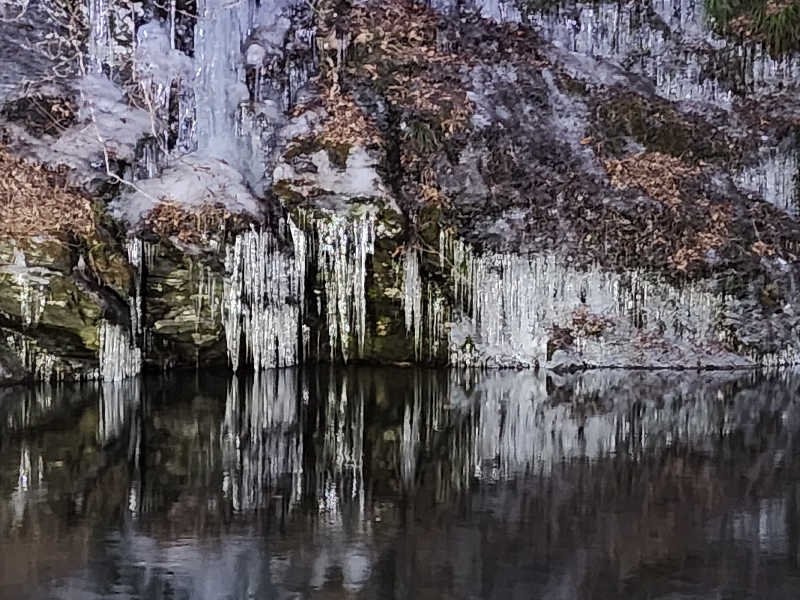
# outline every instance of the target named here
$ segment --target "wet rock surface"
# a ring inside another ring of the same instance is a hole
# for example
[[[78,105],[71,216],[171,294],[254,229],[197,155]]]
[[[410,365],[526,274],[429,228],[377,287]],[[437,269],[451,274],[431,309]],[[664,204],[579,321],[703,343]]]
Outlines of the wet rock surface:
[[[19,60],[4,74],[0,126],[5,171],[18,173],[1,192],[19,227],[3,229],[1,319],[17,354],[23,339],[77,367],[56,370],[74,375],[99,368],[103,322],[122,327],[147,366],[210,365],[257,368],[314,360],[578,368],[605,366],[735,367],[796,362],[798,353],[797,256],[799,252],[796,57],[791,43],[779,49],[763,37],[737,38],[707,19],[704,7],[694,0],[615,3],[441,2],[318,2],[314,10],[290,0],[229,6],[215,0],[181,4],[172,12],[145,4],[130,25],[110,18],[115,5],[93,0],[82,20],[83,59],[49,80]],[[62,32],[34,10],[26,15],[27,33]]]

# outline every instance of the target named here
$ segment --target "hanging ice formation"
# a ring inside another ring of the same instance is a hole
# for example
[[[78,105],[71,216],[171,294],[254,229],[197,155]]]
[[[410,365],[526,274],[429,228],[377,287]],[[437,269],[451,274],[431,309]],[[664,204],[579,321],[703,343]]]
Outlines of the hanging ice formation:
[[[422,303],[423,297],[418,254],[415,249],[407,249],[404,255],[403,296],[403,303],[406,333],[410,334],[413,330],[415,358],[420,359],[421,353],[423,316],[422,311]]]
[[[770,147],[760,150],[756,164],[745,168],[734,177],[736,184],[742,191],[755,193],[761,198],[777,207],[795,216],[798,211],[798,177],[800,171],[797,152],[794,148],[778,147]]]
[[[691,285],[679,289],[635,271],[622,275],[595,268],[582,271],[562,263],[554,256],[519,256],[507,254],[475,255],[469,246],[443,232],[440,241],[442,262],[449,267],[455,301],[454,310],[462,312],[449,331],[450,362],[455,365],[532,365],[548,363],[548,343],[553,327],[573,322],[577,315],[592,315],[627,340],[643,331],[655,330],[673,342],[678,351],[715,336],[715,320],[722,306],[722,299]],[[576,335],[576,346],[583,356],[592,363],[604,365],[645,363],[647,358],[638,354],[631,344],[606,345],[602,336]]]
[[[305,231],[290,220],[287,227],[293,244],[292,254],[281,248],[279,240],[268,230],[253,230],[240,234],[227,250],[223,314],[229,358],[235,371],[240,367],[241,359],[259,369],[298,364],[307,351],[308,333],[302,322],[306,295],[305,282],[308,263],[312,261],[316,265],[319,284],[324,292],[324,304],[321,308],[326,321],[331,361],[340,356],[347,362],[355,351],[363,354],[366,335],[366,281],[368,256],[374,253],[374,217],[368,214],[351,218],[331,214],[318,219],[307,219]],[[243,353],[240,346],[242,339],[245,344]]]
[[[530,13],[527,17],[543,37],[564,50],[614,61],[648,78],[655,84],[657,92],[668,99],[701,101],[727,108],[738,91],[778,91],[800,76],[800,56],[793,54],[775,60],[760,42],[730,42],[710,32],[703,0],[654,0],[643,4],[635,2],[558,5]],[[482,7],[485,15],[496,20],[520,20],[517,12],[492,8],[498,0],[476,0]],[[727,79],[711,75],[724,71]]]
[[[339,353],[346,363],[352,355],[351,335],[355,341],[358,353],[363,355],[366,332],[366,288],[367,256],[374,254],[374,216],[368,213],[352,218],[331,214],[313,222],[314,237],[316,241],[316,260],[319,278],[325,293],[325,310],[332,361]]]
[[[302,252],[295,243],[295,257],[282,250],[279,242],[269,230],[257,231],[253,229],[238,235],[233,245],[228,247],[225,261],[226,275],[224,286],[223,319],[230,362],[234,370],[238,370],[242,356],[257,369],[297,365],[301,357],[300,344],[301,289],[305,274],[305,265],[296,259]],[[244,339],[246,352],[242,353],[240,345]]]
[[[120,381],[125,378],[132,377],[140,373],[142,365],[141,349],[135,346],[128,331],[120,325],[112,324],[106,321],[102,321],[99,327],[99,353],[100,375],[104,381]]]
[[[65,370],[63,362],[57,357],[40,348],[26,337],[21,334],[12,333],[7,336],[5,341],[8,347],[19,359],[26,372],[31,373],[34,380],[39,381],[62,381],[65,377]],[[85,379],[93,379],[97,376],[92,372],[85,374]]]
[[[142,304],[143,264],[143,241],[138,238],[134,237],[128,239],[126,246],[129,264],[133,267],[134,273],[134,296],[129,298],[129,307],[131,323],[131,329],[134,336],[138,336],[142,334],[143,327],[142,318]]]

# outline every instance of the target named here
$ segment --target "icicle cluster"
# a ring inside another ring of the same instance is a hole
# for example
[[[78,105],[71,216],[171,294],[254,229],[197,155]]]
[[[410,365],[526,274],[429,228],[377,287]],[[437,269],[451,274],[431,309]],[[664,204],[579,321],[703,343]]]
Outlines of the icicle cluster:
[[[332,361],[338,353],[346,363],[351,355],[351,335],[355,338],[359,354],[363,354],[366,331],[366,287],[367,256],[374,253],[374,215],[368,214],[353,218],[332,214],[321,219],[315,220],[313,224],[316,242],[318,274],[325,291],[326,315]]]
[[[225,327],[228,352],[233,369],[238,370],[241,354],[240,341],[245,341],[246,359],[258,369],[295,365],[300,361],[299,331],[302,299],[300,293],[305,275],[305,264],[281,250],[279,242],[271,232],[251,230],[238,235],[233,246],[228,248],[225,261],[226,277],[224,284],[223,320]]]
[[[5,271],[14,274],[13,280],[19,288],[20,314],[24,328],[36,327],[46,306],[49,295],[49,280],[35,268],[28,268],[23,252],[18,249],[14,249],[14,263],[5,267]]]
[[[759,159],[756,164],[746,168],[735,176],[735,182],[743,191],[752,192],[773,205],[796,216],[798,209],[797,189],[799,169],[797,151],[792,149],[764,148],[759,154]]]
[[[645,8],[634,2],[602,4],[576,4],[533,13],[530,18],[543,36],[565,50],[632,65],[632,69],[653,81],[659,94],[671,100],[702,101],[724,107],[730,106],[735,90],[776,91],[797,80],[800,75],[800,56],[790,55],[774,60],[760,42],[734,43],[718,37],[709,30],[702,0],[654,0],[651,7],[667,26],[667,30],[651,23]],[[727,69],[737,80],[728,82],[709,75],[718,72],[720,65],[737,65],[735,69]]]
[[[618,334],[624,331],[632,336],[638,331],[655,331],[677,344],[699,342],[713,338],[716,318],[722,306],[722,299],[691,285],[680,289],[637,272],[618,274],[597,268],[581,271],[562,263],[554,256],[537,256],[527,257],[503,254],[474,255],[468,246],[443,234],[441,245],[445,262],[449,263],[457,305],[464,317],[450,331],[451,364],[544,364],[547,360],[547,344],[553,327],[571,324],[576,311],[610,320]],[[622,352],[628,354],[626,363],[635,358],[631,348],[605,348],[601,339],[577,339],[578,346],[596,364],[617,365]]]
[[[102,321],[99,327],[99,352],[100,374],[104,381],[118,381],[137,375],[141,372],[142,362],[141,349],[136,347],[132,341],[128,331],[120,325],[112,324],[106,321]]]
[[[126,247],[129,264],[133,267],[134,273],[134,296],[128,299],[130,312],[131,324],[131,329],[134,335],[141,335],[143,331],[142,295],[142,291],[144,271],[144,244],[142,240],[133,236],[127,240]]]
[[[406,333],[410,334],[413,330],[415,356],[418,360],[421,356],[422,338],[422,325],[423,321],[422,308],[422,302],[423,296],[418,253],[413,249],[408,249],[404,254],[403,301]]]
[[[65,378],[66,372],[65,366],[61,359],[40,348],[29,339],[20,334],[11,334],[6,337],[6,343],[8,347],[19,359],[26,372],[30,373],[35,381],[61,381]],[[96,373],[91,372],[82,374],[85,379],[96,379]]]

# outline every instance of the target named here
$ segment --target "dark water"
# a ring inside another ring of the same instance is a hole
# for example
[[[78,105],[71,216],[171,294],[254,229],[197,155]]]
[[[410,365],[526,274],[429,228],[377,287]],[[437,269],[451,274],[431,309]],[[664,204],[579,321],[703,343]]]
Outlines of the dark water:
[[[598,372],[561,378],[524,373],[473,374],[403,370],[321,370],[308,372],[282,371],[234,381],[209,374],[148,379],[115,386],[90,385],[0,390],[0,598],[248,599],[253,598],[648,598],[800,598],[800,458],[794,442],[800,426],[798,375],[708,374]]]

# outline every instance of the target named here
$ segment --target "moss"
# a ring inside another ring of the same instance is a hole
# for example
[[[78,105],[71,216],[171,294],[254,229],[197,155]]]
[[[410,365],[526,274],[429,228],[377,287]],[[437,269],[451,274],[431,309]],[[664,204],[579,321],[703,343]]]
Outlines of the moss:
[[[682,114],[666,101],[647,99],[638,95],[615,93],[599,102],[594,108],[592,124],[587,136],[603,156],[620,156],[626,153],[627,145],[630,140],[642,145],[650,152],[658,152],[680,158],[689,162],[697,162],[701,160],[731,160],[735,158],[731,149],[735,146],[734,141],[711,125],[689,114]]]
[[[291,210],[293,208],[301,206],[306,200],[306,197],[295,189],[290,181],[286,180],[279,180],[274,183],[272,187],[273,194],[278,198],[282,205]]]
[[[706,12],[710,19],[712,27],[720,34],[741,38],[761,41],[772,55],[776,57],[787,53],[800,50],[800,3],[795,0],[705,0]]]
[[[347,168],[347,162],[351,148],[351,144],[330,142],[322,142],[327,152],[330,163],[338,168],[343,170]]]
[[[441,146],[440,135],[437,131],[437,127],[421,119],[416,119],[409,122],[403,132],[403,138],[406,143],[410,144],[414,151],[419,154],[429,154],[438,150]]]

